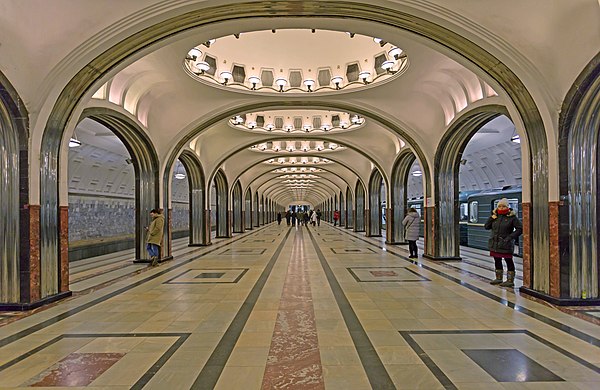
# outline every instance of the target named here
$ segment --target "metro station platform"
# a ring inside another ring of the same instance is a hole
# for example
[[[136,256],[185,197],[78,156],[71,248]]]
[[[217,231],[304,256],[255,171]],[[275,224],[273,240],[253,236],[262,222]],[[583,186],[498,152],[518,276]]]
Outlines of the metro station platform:
[[[71,285],[74,296],[32,313],[8,315],[0,320],[0,388],[5,389],[34,387],[104,389],[273,389],[280,388],[311,389],[600,389],[600,341],[599,310],[587,307],[578,312],[520,296],[518,290],[491,286],[488,282],[493,274],[483,252],[463,251],[463,262],[438,263],[422,259],[408,259],[406,246],[385,246],[381,240],[323,223],[318,227],[289,227],[284,224],[270,224],[227,239],[216,240],[212,246],[188,248],[186,239],[174,241],[174,260],[152,267],[131,263],[133,253],[123,252],[71,263]]]

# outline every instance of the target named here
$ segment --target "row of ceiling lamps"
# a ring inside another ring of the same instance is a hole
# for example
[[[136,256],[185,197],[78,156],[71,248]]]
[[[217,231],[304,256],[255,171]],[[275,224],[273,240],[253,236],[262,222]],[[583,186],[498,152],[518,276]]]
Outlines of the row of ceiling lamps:
[[[245,125],[249,129],[255,129],[257,126],[257,122],[252,120],[246,123],[244,119],[238,115],[231,119],[233,124],[238,125]],[[359,125],[365,122],[365,119],[357,115],[353,115],[350,119],[352,125]],[[284,131],[290,132],[296,130],[293,124],[287,124],[283,126]],[[315,129],[313,127],[311,124],[303,124],[302,129],[305,132],[309,132]],[[272,123],[268,123],[262,128],[268,131],[272,131],[275,129],[275,125]],[[324,124],[319,128],[324,131],[329,131],[334,127],[330,124]],[[349,123],[345,121],[340,121],[339,126],[342,129],[346,129],[349,127]]]
[[[222,85],[232,85],[241,86],[253,91],[265,89],[281,92],[291,91],[308,92],[314,92],[325,88],[330,89],[340,90],[350,85],[361,84],[365,85],[375,81],[384,76],[392,75],[401,70],[405,62],[406,57],[400,48],[394,47],[389,51],[389,55],[395,60],[387,60],[382,63],[381,68],[386,72],[371,78],[371,72],[367,70],[359,72],[358,77],[361,81],[349,81],[343,86],[344,77],[339,75],[334,76],[330,80],[330,85],[313,89],[316,83],[315,79],[309,78],[303,80],[306,90],[299,87],[293,87],[285,89],[289,81],[284,77],[279,77],[273,81],[279,87],[276,89],[271,86],[266,85],[258,86],[261,82],[260,77],[254,75],[247,78],[248,85],[236,82],[230,83],[234,76],[231,71],[226,70],[219,73],[221,80],[217,80],[210,74],[206,72],[211,69],[210,65],[205,61],[196,61],[203,54],[199,49],[193,48],[188,54],[186,58],[191,64],[190,69],[195,75],[208,78]]]

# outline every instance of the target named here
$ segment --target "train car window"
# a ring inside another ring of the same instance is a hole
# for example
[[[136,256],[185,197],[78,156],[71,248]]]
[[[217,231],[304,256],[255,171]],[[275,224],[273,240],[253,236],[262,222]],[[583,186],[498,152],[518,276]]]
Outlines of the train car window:
[[[517,216],[519,212],[519,203],[518,199],[514,198],[510,198],[512,199],[508,199],[509,204],[509,208],[513,210]],[[495,201],[494,199],[494,205],[493,209],[497,209],[497,205],[500,199],[496,199]]]
[[[469,205],[469,222],[474,223],[476,223],[478,220],[478,202],[476,201],[471,201]]]
[[[466,203],[461,203],[459,207],[459,215],[460,221],[468,221],[468,204]]]

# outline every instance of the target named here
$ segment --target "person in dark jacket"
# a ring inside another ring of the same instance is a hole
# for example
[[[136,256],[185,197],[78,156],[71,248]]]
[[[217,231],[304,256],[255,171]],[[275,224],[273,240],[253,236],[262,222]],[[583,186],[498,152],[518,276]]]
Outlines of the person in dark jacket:
[[[494,257],[496,278],[489,283],[506,287],[514,287],[515,271],[514,261],[512,260],[515,242],[522,233],[522,224],[519,220],[514,212],[509,207],[509,203],[507,199],[503,197],[498,203],[496,208],[485,224],[485,229],[491,230],[491,236],[488,242],[488,246],[490,251],[490,256]],[[507,280],[503,282],[503,266],[502,261],[503,257],[507,265]]]
[[[405,238],[409,245],[409,250],[410,254],[409,258],[418,258],[418,248],[416,243],[419,238],[420,226],[420,216],[416,209],[411,207],[402,222],[405,232]]]
[[[278,212],[277,215],[277,219],[278,225],[280,225],[282,220],[282,217],[281,212]]]

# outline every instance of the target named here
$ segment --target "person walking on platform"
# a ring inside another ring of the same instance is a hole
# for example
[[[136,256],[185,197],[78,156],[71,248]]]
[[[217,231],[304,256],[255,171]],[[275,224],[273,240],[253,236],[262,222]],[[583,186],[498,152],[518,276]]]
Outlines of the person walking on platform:
[[[292,211],[291,214],[291,220],[292,226],[296,226],[296,221],[297,215],[295,211]]]
[[[496,278],[489,283],[493,285],[499,285],[503,287],[514,287],[515,271],[514,263],[512,258],[514,250],[515,242],[522,233],[522,224],[513,210],[509,208],[509,203],[508,199],[504,198],[498,202],[497,207],[492,213],[485,224],[484,228],[491,231],[491,236],[488,243],[490,254],[494,259]],[[503,282],[503,257],[507,265],[507,280]]]
[[[337,210],[335,210],[333,214],[334,226],[337,226],[337,224],[340,218],[340,212]]]
[[[320,209],[317,209],[315,213],[316,213],[317,221],[317,226],[320,226],[321,216],[322,215]]]
[[[310,219],[311,219],[311,223],[313,227],[316,226],[318,217],[317,218],[317,213],[313,211],[311,214]]]
[[[282,217],[281,212],[278,212],[277,215],[277,219],[278,225],[280,225],[282,220]]]
[[[288,226],[290,226],[291,214],[290,210],[287,210],[285,214],[286,221]]]
[[[411,207],[402,222],[405,232],[405,238],[409,245],[409,251],[410,253],[409,258],[418,258],[418,248],[416,243],[419,238],[420,228],[420,216],[415,208]]]
[[[158,265],[159,249],[162,244],[163,237],[164,231],[164,217],[158,209],[152,209],[150,214],[152,221],[149,227],[146,227],[146,231],[148,232],[147,241],[147,250],[151,260],[152,260],[151,265],[154,266]]]

